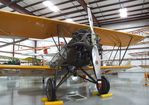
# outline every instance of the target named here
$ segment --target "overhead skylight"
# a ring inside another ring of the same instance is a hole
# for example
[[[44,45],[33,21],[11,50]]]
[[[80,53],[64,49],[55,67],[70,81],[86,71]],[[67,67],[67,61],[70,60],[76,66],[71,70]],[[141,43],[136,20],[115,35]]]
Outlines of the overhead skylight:
[[[48,1],[44,1],[43,4],[51,10],[51,11],[56,12],[60,11],[58,7],[53,4],[52,2]]]
[[[127,18],[127,8],[122,8],[120,9],[119,10],[121,19],[122,18]]]
[[[71,19],[67,19],[64,21],[71,23],[76,23]]]

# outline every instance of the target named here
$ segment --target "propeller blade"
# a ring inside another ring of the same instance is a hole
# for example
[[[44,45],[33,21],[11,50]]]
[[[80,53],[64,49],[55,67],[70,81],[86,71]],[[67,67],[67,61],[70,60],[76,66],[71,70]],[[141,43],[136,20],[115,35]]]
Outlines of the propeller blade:
[[[94,45],[92,49],[92,60],[95,71],[95,73],[97,77],[97,79],[101,79],[101,69],[100,71],[101,63],[101,58],[99,54],[98,49],[96,45]]]
[[[88,18],[91,31],[92,36],[91,37],[92,44],[95,45],[96,43],[96,35],[94,31],[93,24],[93,20],[91,11],[89,7],[89,4],[87,7],[88,14]]]
[[[101,69],[100,71],[101,63],[101,58],[99,54],[97,44],[98,44],[96,40],[97,38],[96,34],[95,34],[93,26],[93,22],[92,13],[89,7],[89,4],[87,7],[88,14],[88,18],[90,26],[91,32],[91,39],[93,47],[92,50],[92,60],[95,71],[95,76],[96,74],[97,79],[101,79]]]

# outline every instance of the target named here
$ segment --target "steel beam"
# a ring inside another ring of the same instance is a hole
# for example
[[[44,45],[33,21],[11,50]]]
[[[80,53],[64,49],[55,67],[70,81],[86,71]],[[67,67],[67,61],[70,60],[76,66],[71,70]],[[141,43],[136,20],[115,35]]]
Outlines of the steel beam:
[[[6,5],[1,5],[0,8],[1,9],[6,7]]]
[[[9,43],[3,44],[5,45],[0,45],[0,48],[3,47],[17,43],[27,40],[29,38],[25,38],[23,39]]]
[[[110,20],[118,18],[119,18],[121,17],[117,16],[110,18],[103,19],[99,19],[97,18],[102,18],[103,16],[96,16],[96,17],[98,20],[99,21],[104,22],[102,21]],[[132,10],[128,10],[129,15],[130,14],[135,12],[138,11],[148,10],[149,8],[149,7],[145,8],[144,8]],[[112,13],[105,15],[104,14],[104,18],[105,17],[111,16],[118,15],[117,11],[114,12],[116,13]],[[145,12],[141,13],[136,13],[128,16],[133,16],[137,15],[148,14],[149,12]],[[89,19],[87,18],[82,18],[84,19],[78,19],[74,21],[76,22],[83,21]]]
[[[40,1],[26,6],[23,8],[26,8],[34,6],[42,3],[44,1]],[[75,1],[73,0],[69,1],[71,0],[69,0],[55,4],[56,6],[66,4],[72,2],[70,1]]]
[[[148,13],[149,15],[149,12],[146,12],[142,13],[138,13],[130,15],[129,16],[129,17],[125,19],[121,19],[119,16],[111,17],[113,18],[100,19],[99,22],[100,20],[102,25],[103,24],[107,22],[115,21],[116,19],[116,21],[121,20],[125,20],[129,18],[135,17],[136,15],[136,17],[139,16],[147,16]],[[78,19],[80,20],[78,21],[78,20],[75,20],[75,22],[77,22],[81,23],[79,21],[80,21],[86,20],[86,22],[82,22],[81,24],[87,24],[89,22],[87,22],[87,18],[85,19]],[[97,16],[97,20],[99,18],[101,18]],[[130,13],[130,12],[129,11],[129,13]]]
[[[116,19],[112,21],[109,21],[101,24],[104,25],[112,24],[119,23],[126,22],[140,20],[145,19],[149,19],[149,15],[143,15],[141,16],[137,17],[139,16],[135,17],[131,17],[126,19],[117,19],[116,21]]]
[[[98,8],[101,8],[111,6],[123,4],[128,3],[130,3],[138,0],[125,0],[127,1],[122,1],[114,2],[110,4],[104,5],[102,5]],[[88,3],[90,4],[94,4],[106,1],[104,0],[95,0]]]
[[[23,8],[26,8],[34,6],[39,4],[43,2],[44,1],[40,1],[26,6]],[[42,10],[47,9],[47,7],[43,7],[41,8],[40,8],[36,10],[31,11],[31,13],[37,12]],[[56,6],[69,3],[71,2],[69,1],[70,0],[59,3],[55,4]],[[45,15],[48,14],[52,13],[54,12],[50,12],[46,13],[42,14],[44,15],[45,14]],[[70,8],[65,8],[64,10],[65,10]],[[63,9],[61,9],[62,11],[63,11]]]
[[[149,27],[149,24],[145,25],[137,26],[131,27],[121,28],[117,28],[114,30],[120,30],[133,29],[138,28]]]
[[[72,9],[82,6],[80,5],[74,5],[76,6],[67,7],[59,10],[61,10],[62,11]],[[32,13],[37,12],[48,8],[44,7],[42,8],[40,8],[36,10],[31,11]],[[46,14],[45,15],[53,13],[54,12],[48,12],[43,14],[41,15],[43,15]]]
[[[88,9],[86,2],[83,0],[77,0],[86,12],[87,14],[87,7]],[[98,26],[100,26],[100,22],[99,22],[93,13],[92,11],[93,22],[94,21]]]
[[[18,44],[14,44],[17,46],[27,47],[30,48],[34,48],[34,47],[26,45]],[[1,41],[0,42],[1,43],[5,43],[5,44],[9,42]]]
[[[135,5],[125,6],[126,8],[130,8],[144,5],[148,5],[149,3],[149,2],[145,2],[147,3],[133,4]],[[119,10],[121,8],[119,7],[117,8],[116,8],[108,10],[103,10],[102,13],[110,12]],[[68,18],[77,18],[82,17],[87,15],[85,14],[77,16],[71,16]],[[73,13],[81,12],[84,10],[82,9],[78,10],[76,10],[72,12],[71,10],[71,13],[75,14]],[[54,16],[50,16],[47,18],[52,18],[61,16],[63,15],[59,14]],[[92,10],[97,9],[103,8],[101,7],[103,6],[99,7],[93,7]],[[94,15],[101,13],[102,12],[94,12]],[[66,14],[67,16],[67,13],[63,13],[64,16]],[[148,9],[148,8],[149,7],[145,8]],[[142,11],[143,9],[144,8],[141,9]],[[140,9],[138,10],[140,11]],[[100,18],[99,16],[98,18]],[[63,18],[62,20],[64,20]],[[134,9],[134,11],[135,11],[135,10]],[[68,14],[69,14],[69,13],[68,12]]]
[[[134,60],[149,60],[149,58],[127,58],[123,59],[123,61]],[[101,60],[104,61],[112,61],[114,60]],[[119,61],[119,59],[116,59],[113,61]]]
[[[137,17],[139,16],[134,17],[130,17],[125,19],[118,19],[116,20],[103,23],[100,24],[102,25],[106,25],[120,23],[132,21],[135,21],[145,19],[149,19],[149,15],[143,15],[141,16]],[[83,24],[89,24],[86,22],[82,22],[84,23],[80,23]]]
[[[76,13],[81,12],[85,11],[83,10],[85,9],[79,9],[81,10],[76,10],[72,11],[59,14],[53,16],[49,16],[48,18],[52,18],[59,17],[67,15]],[[47,13],[43,14],[37,16],[44,16],[45,14],[49,14]],[[86,15],[85,14],[85,16],[86,16]],[[70,16],[70,18],[71,18],[71,17]]]
[[[129,1],[122,1],[117,3],[107,4],[109,5],[104,5],[99,7],[91,8],[92,9],[96,9],[105,7],[110,6],[111,6],[123,3],[129,3],[130,1],[130,3],[134,1],[135,1],[137,0],[133,0]],[[61,11],[70,9],[82,6],[80,5],[77,5],[73,6],[61,9]],[[102,2],[103,1],[105,0],[101,0],[99,1],[95,1],[89,2],[89,4],[93,4]],[[45,13],[38,16],[42,16],[53,13],[54,12],[49,12]],[[84,11],[83,9],[75,11],[74,12],[74,13]],[[84,15],[85,14],[78,16],[81,17],[86,16],[86,14]],[[42,9],[38,9],[41,10],[46,9],[44,8],[40,8]],[[36,11],[32,11],[32,12],[36,12],[39,10],[34,10]],[[49,16],[48,18],[50,18]],[[73,1],[72,0],[72,2],[73,2]],[[57,4],[56,3],[56,5],[57,5]]]
[[[2,5],[1,4],[0,9],[4,8],[13,4],[15,4],[23,0],[13,0],[15,1],[11,1],[8,5]],[[1,3],[3,1],[1,0],[0,0]]]
[[[0,51],[1,53],[5,53],[12,54],[14,52],[10,51]],[[15,54],[23,55],[25,54],[15,52]]]
[[[140,50],[145,49],[149,49],[149,47],[137,47],[135,48],[129,48],[128,50]],[[104,49],[106,50],[102,50],[105,51],[116,51],[118,49]],[[120,49],[123,50],[127,50],[125,48]]]
[[[134,1],[137,1],[135,0],[130,0],[132,1],[128,0],[129,1],[122,1],[115,3],[104,5],[99,7],[104,7],[116,5],[120,4],[129,3],[130,1],[130,3]],[[43,2],[41,1],[25,6],[24,8],[26,8],[37,5]],[[55,4],[56,6],[69,3],[74,1],[76,0],[68,1],[70,0],[59,3]],[[74,6],[73,6],[61,9],[63,12],[63,10],[67,10],[73,8],[79,7],[82,5],[76,5]],[[101,0],[99,1],[93,1],[89,2],[89,4],[93,4],[102,2],[105,0]],[[33,12],[31,13],[35,12],[46,9],[46,7],[38,9],[30,12]],[[48,14],[53,13],[51,12],[47,12],[49,13],[45,13]]]
[[[0,0],[0,2],[7,6],[8,6],[18,12],[31,15],[35,15],[22,7],[15,3],[12,3],[12,0]],[[10,4],[11,4],[11,5],[10,6]]]

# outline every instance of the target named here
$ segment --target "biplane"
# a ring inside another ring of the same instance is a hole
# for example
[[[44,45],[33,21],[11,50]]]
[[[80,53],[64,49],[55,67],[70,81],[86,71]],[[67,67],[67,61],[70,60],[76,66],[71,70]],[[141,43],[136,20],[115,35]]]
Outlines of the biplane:
[[[149,86],[149,70],[148,72],[149,68],[149,65],[146,64],[142,65],[138,65],[144,69],[144,76],[145,84],[143,85],[148,86]]]
[[[46,50],[56,46],[56,45],[51,45],[49,46],[45,46],[33,48],[27,48],[29,49],[25,48],[27,49],[23,49],[15,50],[16,51],[21,51],[34,50],[40,51],[41,50]],[[64,44],[59,44],[61,45],[57,45],[59,46],[63,45]]]
[[[141,63],[143,64],[139,65],[139,66],[144,69],[144,74],[145,86],[149,86],[149,71],[148,73],[149,65],[147,64],[147,60],[148,58],[143,62]],[[134,57],[143,57],[141,58],[146,57],[148,57],[149,56],[149,51],[143,51],[139,52],[135,52],[131,53],[128,54]]]
[[[149,55],[149,51],[140,51],[142,52],[137,52],[129,53],[130,56],[131,54],[131,56],[140,58],[140,57],[144,58],[142,57],[148,57]],[[147,62],[146,61],[144,62],[145,64],[139,65],[140,67],[145,68],[149,68],[149,65],[146,64]],[[147,60],[147,59],[146,58],[146,60]]]
[[[90,26],[86,25],[74,23],[70,23],[63,21],[51,19],[44,18],[33,16],[8,12],[0,11],[0,35],[7,37],[11,37],[32,38],[43,39],[51,37],[57,48],[59,52],[55,55],[49,64],[49,66],[38,66],[4,65],[0,65],[0,69],[8,69],[31,70],[48,70],[53,76],[48,79],[46,85],[46,93],[48,100],[53,101],[57,100],[56,93],[57,89],[72,75],[77,76],[95,84],[100,95],[108,93],[110,89],[110,84],[104,75],[101,74],[101,69],[105,69],[112,68],[110,69],[122,68],[126,68],[120,65],[126,53],[129,46],[135,44],[143,39],[144,37],[127,33],[120,32],[103,28],[97,27],[93,27],[93,21],[90,9],[88,7],[88,15]],[[102,45],[111,46],[116,46],[121,52],[121,47],[126,47],[126,50],[120,61],[119,66],[101,66],[101,61]],[[60,43],[59,38],[63,38],[66,44],[61,48],[58,46]],[[72,39],[68,42],[66,41],[65,37],[71,37]],[[84,79],[84,76],[80,75],[80,72],[89,77]],[[58,37],[58,44],[56,42],[53,37]],[[92,71],[94,75],[89,75],[88,71]],[[60,82],[56,80],[61,76]],[[90,65],[90,67],[87,66]]]

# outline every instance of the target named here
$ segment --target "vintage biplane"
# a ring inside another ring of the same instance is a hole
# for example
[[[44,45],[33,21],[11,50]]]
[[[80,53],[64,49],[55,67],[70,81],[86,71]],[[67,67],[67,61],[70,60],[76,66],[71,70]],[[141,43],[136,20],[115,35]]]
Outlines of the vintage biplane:
[[[139,65],[139,66],[144,69],[144,76],[145,82],[145,86],[149,86],[149,73],[148,68],[149,70],[149,65],[147,63],[148,58],[144,59],[144,62],[141,63],[143,64]],[[132,55],[130,56],[141,58],[139,57],[144,58],[149,56],[149,51],[140,51],[142,52],[137,52],[129,53],[129,55]]]
[[[143,58],[144,58],[149,56],[149,51],[140,51],[142,52],[136,52],[130,53],[128,54],[134,57]],[[148,66],[146,61],[149,59],[148,58],[143,60],[145,60],[145,62],[141,62],[146,64],[139,65],[140,67],[145,68],[149,68],[149,64]]]
[[[55,76],[50,77],[47,81],[46,86],[46,92],[48,99],[49,100],[54,101],[57,99],[56,94],[56,92],[59,87],[68,78],[72,75],[79,76],[79,77],[91,82],[95,84],[100,95],[108,93],[110,89],[110,85],[109,81],[104,77],[106,76],[101,75],[101,68],[105,69],[110,68],[112,69],[121,68],[121,66],[101,66],[101,61],[102,45],[113,46],[117,46],[121,53],[121,47],[126,47],[126,50],[120,61],[120,65],[125,55],[127,50],[130,45],[133,45],[142,40],[144,37],[116,31],[98,27],[93,27],[93,22],[90,9],[88,7],[88,15],[90,26],[86,25],[73,23],[68,23],[68,22],[51,19],[44,18],[33,16],[21,14],[12,13],[8,12],[0,11],[0,35],[7,37],[11,37],[32,38],[43,39],[51,37],[57,48],[59,52],[55,55],[49,64],[49,66],[28,66],[4,65],[0,65],[0,69],[8,69],[31,70],[49,70],[49,72]],[[61,49],[58,45],[59,43],[60,44],[59,38],[63,38],[66,44]],[[69,43],[66,41],[65,37],[70,37],[72,38]],[[84,78],[80,73],[80,72],[88,76],[88,78]],[[58,44],[56,42],[53,37],[58,37]],[[94,75],[94,76],[89,74],[88,71],[92,71]],[[61,79],[58,83],[57,79],[61,76],[63,77]],[[92,67],[87,67],[89,65]],[[124,67],[122,66],[122,68],[126,68]]]
[[[46,50],[56,46],[56,45],[51,45],[49,46],[45,46],[33,48],[27,48],[29,49],[25,48],[27,49],[23,49],[15,50],[16,51],[21,51],[34,50],[40,51],[41,50]],[[59,44],[61,45],[57,45],[59,46],[63,45],[64,44]]]

